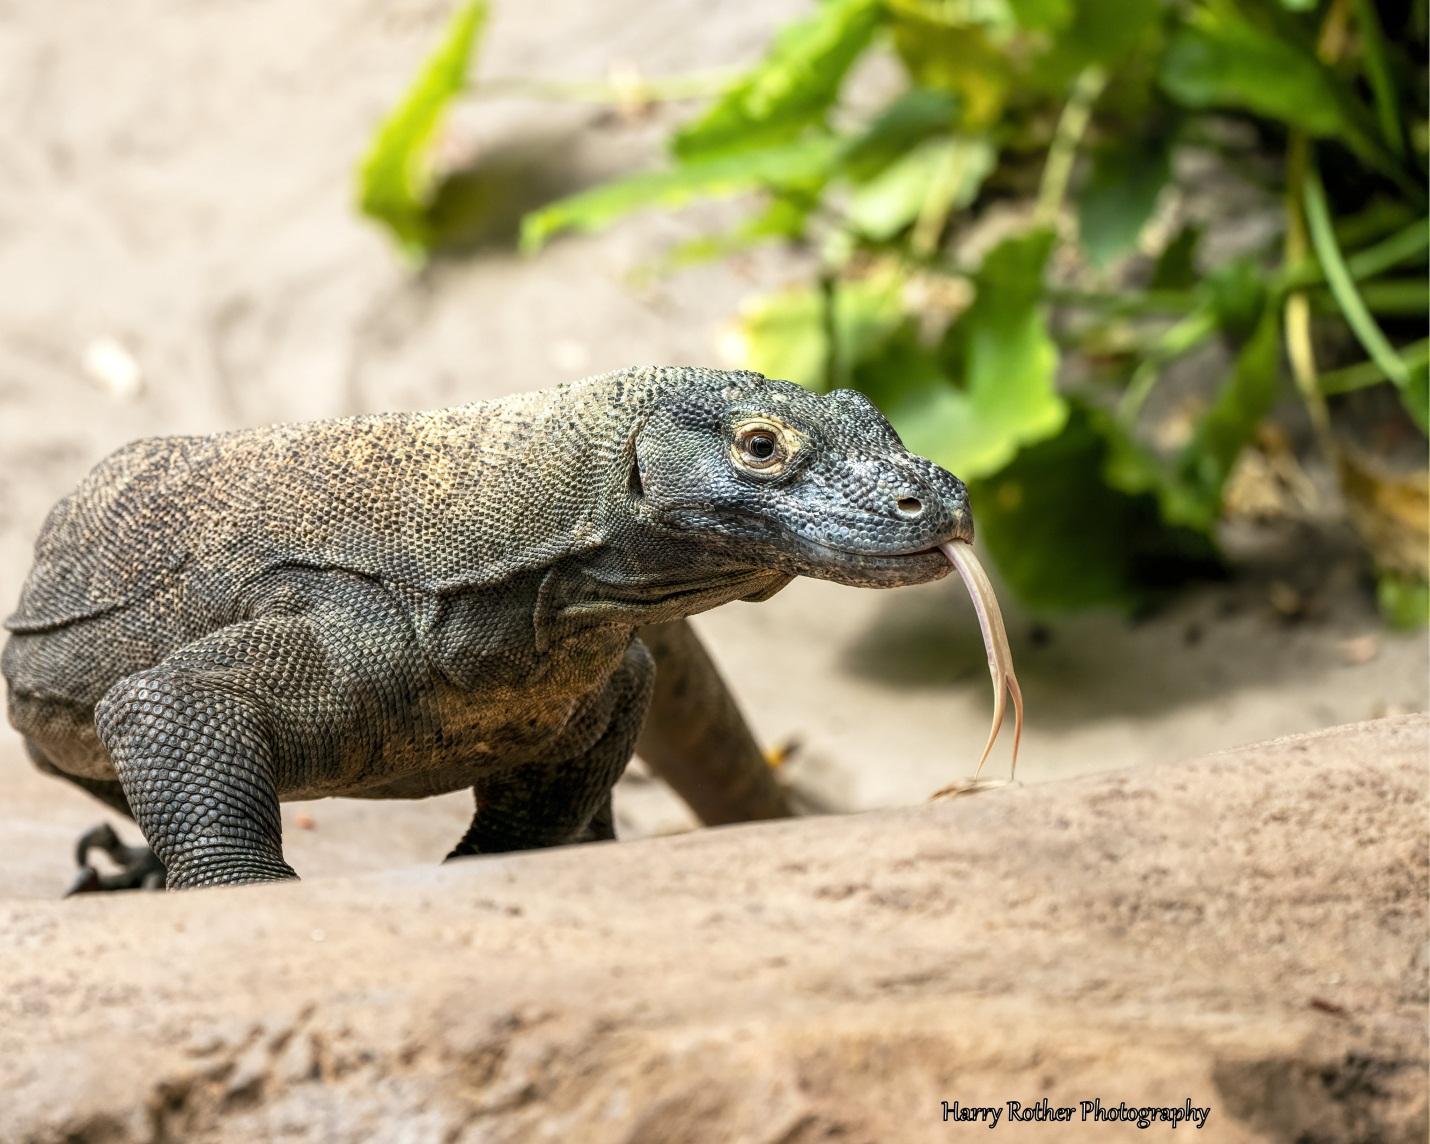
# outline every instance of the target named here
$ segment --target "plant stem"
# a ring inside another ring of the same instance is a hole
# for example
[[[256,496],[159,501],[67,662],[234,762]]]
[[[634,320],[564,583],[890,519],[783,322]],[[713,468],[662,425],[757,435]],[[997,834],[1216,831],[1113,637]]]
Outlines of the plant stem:
[[[840,372],[842,367],[839,352],[839,336],[837,307],[838,275],[832,271],[826,271],[820,276],[821,320],[825,339],[824,372],[824,387],[826,392],[839,388],[841,383]]]
[[[1334,472],[1336,453],[1327,406],[1318,384],[1317,368],[1311,334],[1311,306],[1307,291],[1302,288],[1289,291],[1284,303],[1284,337],[1294,382],[1310,419],[1322,455]],[[1287,223],[1283,257],[1287,266],[1294,266],[1306,259],[1309,247],[1303,203],[1308,159],[1308,142],[1303,132],[1292,132],[1288,145],[1286,205]]]
[[[1048,289],[1047,298],[1054,304],[1078,308],[1103,310],[1113,314],[1135,316],[1186,313],[1197,304],[1197,293],[1190,290],[1152,290],[1130,293],[1053,286]],[[1353,281],[1362,283],[1420,255],[1430,248],[1430,219],[1422,219],[1371,246],[1345,258],[1345,265]],[[1304,257],[1277,272],[1270,284],[1273,293],[1278,293],[1325,285],[1326,277],[1321,265],[1314,258]],[[1366,297],[1374,296],[1376,283],[1369,283],[1362,289]],[[967,276],[967,271],[936,264],[936,268]]]
[[[1050,287],[1047,292],[1047,299],[1054,304],[1087,309],[1099,309],[1123,315],[1184,314],[1197,304],[1198,298],[1196,292],[1177,290],[1149,290],[1132,293],[1104,292],[1065,287]]]
[[[967,152],[963,148],[953,147],[945,154],[928,186],[909,240],[911,250],[916,258],[927,259],[937,250],[947,220],[955,189],[963,177],[963,170],[967,162]]]
[[[1352,279],[1359,282],[1371,278],[1412,259],[1430,249],[1430,219],[1420,219],[1370,247],[1345,257],[1345,265]],[[1325,273],[1318,261],[1306,260],[1283,270],[1275,287],[1284,290],[1322,284],[1326,281]]]
[[[1138,366],[1118,406],[1118,417],[1128,426],[1132,425],[1159,378],[1162,368],[1174,359],[1189,351],[1216,331],[1218,325],[1215,313],[1209,307],[1195,311],[1166,331]]]
[[[1343,394],[1390,380],[1375,361],[1370,360],[1322,374],[1320,378],[1320,387],[1323,394],[1330,395]],[[1401,357],[1411,370],[1430,366],[1430,339],[1425,339],[1404,347],[1401,351]]]
[[[1037,223],[1046,226],[1055,225],[1071,178],[1076,152],[1090,120],[1093,106],[1106,85],[1106,75],[1100,67],[1092,66],[1083,70],[1076,79],[1059,119],[1048,153],[1040,185],[1034,216]]]
[[[1368,311],[1375,315],[1392,316],[1424,317],[1430,310],[1430,285],[1423,279],[1382,279],[1359,286],[1361,297]],[[1339,312],[1339,303],[1326,287],[1318,287],[1310,295],[1313,312]]]
[[[1350,0],[1334,0],[1322,24],[1318,38],[1317,54],[1322,62],[1332,63],[1338,59],[1344,49],[1347,37],[1350,14]]]
[[[1373,246],[1347,257],[1346,263],[1352,277],[1359,280],[1373,277],[1406,261],[1430,249],[1430,219],[1421,219]]]
[[[1417,316],[1423,319],[1430,310],[1430,286],[1424,278],[1416,279],[1384,279],[1364,284],[1361,288],[1362,297],[1368,309],[1375,314]]]
[[[1313,165],[1308,168],[1304,190],[1304,206],[1311,239],[1327,278],[1327,283],[1335,297],[1345,319],[1368,354],[1398,387],[1404,389],[1409,383],[1409,372],[1367,309],[1336,242],[1324,189],[1318,173]]]

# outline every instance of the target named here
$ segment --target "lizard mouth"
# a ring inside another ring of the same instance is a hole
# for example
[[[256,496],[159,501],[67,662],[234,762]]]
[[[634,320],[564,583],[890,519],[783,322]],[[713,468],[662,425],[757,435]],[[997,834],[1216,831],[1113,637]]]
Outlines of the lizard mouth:
[[[906,567],[911,560],[921,564],[943,563],[946,571],[950,570],[950,558],[946,554],[948,545],[956,543],[971,544],[973,540],[971,520],[964,514],[946,534],[927,539],[906,547],[861,549],[837,546],[822,540],[796,534],[796,539],[800,545],[821,556],[872,567],[881,566]]]
[[[803,570],[808,574],[854,586],[869,587],[892,587],[923,583],[941,578],[953,571],[953,566],[937,546],[923,546],[891,551],[860,551],[837,547],[808,537],[795,537],[801,557],[813,567]]]

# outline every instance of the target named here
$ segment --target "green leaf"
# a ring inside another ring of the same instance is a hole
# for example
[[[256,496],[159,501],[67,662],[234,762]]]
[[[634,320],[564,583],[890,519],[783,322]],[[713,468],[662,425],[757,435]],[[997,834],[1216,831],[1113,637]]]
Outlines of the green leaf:
[[[900,326],[854,373],[853,385],[868,396],[894,425],[908,450],[947,463],[951,436],[957,435],[960,427],[973,416],[968,395],[955,386],[931,349],[920,342],[912,321]]]
[[[429,150],[448,104],[464,86],[470,59],[489,10],[484,0],[470,0],[456,10],[437,48],[425,63],[401,101],[386,117],[360,167],[359,200],[361,212],[385,225],[407,249],[422,252],[429,248],[434,234],[427,214],[434,188]]]
[[[1175,100],[1190,108],[1235,107],[1276,119],[1318,137],[1348,137],[1353,134],[1335,78],[1307,48],[1263,32],[1227,8],[1195,10],[1178,29],[1167,50],[1161,73],[1161,84]]]
[[[1397,387],[1404,391],[1409,384],[1410,376],[1405,363],[1390,344],[1368,310],[1336,241],[1324,190],[1318,171],[1312,166],[1308,171],[1304,189],[1306,220],[1312,243],[1328,284],[1348,324],[1367,353]]]
[[[1430,624],[1430,585],[1423,580],[1391,573],[1382,573],[1377,582],[1377,598],[1380,610],[1387,623],[1392,627],[1404,630],[1414,630]]]
[[[1066,405],[1054,386],[1058,355],[1047,329],[1041,281],[1053,239],[1050,231],[1037,230],[1005,241],[988,253],[976,279],[977,297],[950,334],[952,355],[957,358],[964,382],[961,388],[950,382],[948,367],[918,342],[911,323],[902,326],[856,369],[854,383],[884,410],[909,447],[968,479],[989,475],[1004,466],[1022,446],[1057,433],[1066,419]]]
[[[1261,267],[1249,257],[1240,257],[1225,262],[1208,271],[1203,277],[1201,292],[1214,314],[1216,323],[1224,332],[1241,339],[1249,337],[1264,314],[1268,291],[1265,275]]]
[[[1366,65],[1365,70],[1374,97],[1377,117],[1382,139],[1393,153],[1402,154],[1405,148],[1400,116],[1400,96],[1397,91],[1390,62],[1385,38],[1375,6],[1370,0],[1354,0],[1356,20],[1361,34],[1362,49]]]
[[[1197,268],[1196,257],[1202,234],[1201,228],[1193,223],[1183,226],[1160,253],[1153,268],[1149,289],[1154,291],[1191,289],[1202,280]]]
[[[1005,240],[987,254],[974,282],[977,297],[953,329],[954,346],[961,358],[964,388],[970,415],[951,426],[942,454],[974,477],[995,471],[1008,461],[1019,447],[1059,432],[1068,412],[1055,386],[1059,353],[1048,329],[1043,277],[1054,242],[1052,231],[1039,228]]]
[[[546,205],[523,218],[521,230],[521,249],[534,252],[561,231],[596,231],[635,211],[651,207],[676,208],[699,198],[723,196],[751,190],[817,187],[828,175],[839,152],[839,144],[830,136],[812,136],[799,141],[746,154],[733,154],[683,163],[672,168],[640,173],[598,186]]]
[[[1055,43],[1055,50],[1043,66],[1062,82],[1088,67],[1096,65],[1108,72],[1120,71],[1133,55],[1146,48],[1145,40],[1155,29],[1163,9],[1162,0],[1077,0],[1072,7],[1072,20],[1060,33]]]
[[[1227,106],[1245,108],[1300,127],[1313,135],[1336,136],[1343,130],[1343,114],[1329,75],[1314,57],[1286,42],[1267,35],[1239,19],[1220,18],[1203,9],[1193,14],[1174,36],[1163,63],[1162,84],[1173,97],[1185,105],[1196,108]]]
[[[1403,403],[1411,418],[1423,433],[1430,433],[1430,362],[1422,360],[1411,367],[1409,384],[1402,392]]]
[[[1319,60],[1311,40],[1263,32],[1228,4],[1196,9],[1180,26],[1165,55],[1160,73],[1161,86],[1174,100],[1190,108],[1235,108],[1275,120],[1316,138],[1337,138],[1372,168],[1392,179],[1403,192],[1422,199],[1421,182],[1404,169],[1380,137],[1371,113],[1347,84]],[[1284,20],[1279,22],[1282,33],[1297,26]]]
[[[809,203],[802,195],[798,200],[775,196],[764,211],[743,221],[728,231],[700,235],[678,245],[654,263],[652,270],[656,273],[673,268],[687,267],[736,254],[763,243],[779,239],[794,240],[803,236],[809,213]]]
[[[1168,464],[1148,453],[1120,427],[1111,424],[1102,432],[1109,445],[1104,471],[1109,484],[1127,493],[1154,492],[1160,502],[1162,518],[1172,525],[1208,534],[1220,515],[1225,482],[1240,454],[1276,401],[1279,379],[1279,310],[1265,304],[1250,336],[1242,346],[1233,369],[1206,413],[1200,419],[1187,446]]]
[[[1178,464],[1178,478],[1183,490],[1171,500],[1177,508],[1167,513],[1169,520],[1209,530],[1220,511],[1224,484],[1241,452],[1276,401],[1279,377],[1280,344],[1278,312],[1274,306],[1266,306],[1251,336],[1240,351],[1233,372],[1207,413],[1202,417]]]
[[[971,203],[994,165],[996,154],[991,144],[984,138],[937,138],[924,141],[854,192],[848,208],[848,219],[862,235],[878,240],[890,239],[912,223],[925,211],[937,211],[940,218]]]
[[[1055,32],[1062,30],[1072,20],[1075,6],[1074,0],[1007,0],[1014,20],[1020,28],[1026,31]]]
[[[1100,268],[1108,267],[1135,249],[1138,238],[1151,215],[1170,174],[1167,149],[1157,141],[1141,140],[1129,145],[1106,148],[1094,156],[1090,175],[1079,199],[1079,237],[1089,262]]]
[[[1022,448],[1005,468],[969,486],[978,542],[989,551],[1003,579],[1024,604],[1036,610],[1051,611],[1098,606],[1135,607],[1147,602],[1150,594],[1215,568],[1215,551],[1209,539],[1199,531],[1167,525],[1160,519],[1157,498],[1144,491],[1126,493],[1109,484],[1104,473],[1110,447],[1105,432],[1116,428],[1093,409],[1074,402],[1062,432]]]
[[[842,172],[855,182],[864,182],[877,175],[909,151],[932,136],[946,134],[952,130],[957,120],[959,101],[953,94],[939,90],[915,87],[905,92],[888,105],[848,146],[841,160]]]
[[[829,292],[803,286],[758,298],[744,306],[736,330],[741,365],[770,377],[788,379],[818,392],[829,387],[831,362],[836,364],[834,384],[844,384],[854,369],[879,350],[894,331],[905,321],[901,297],[904,280],[901,273],[885,268],[865,278],[835,283]],[[832,327],[837,343],[831,348],[829,338]],[[832,299],[833,313],[827,311]]]
[[[892,8],[894,46],[913,82],[922,87],[945,91],[958,97],[961,127],[972,130],[993,126],[1005,106],[1014,77],[1010,58],[984,24],[961,19],[961,5],[949,9],[950,15],[942,16],[943,9],[901,2]]]
[[[703,115],[675,135],[672,151],[682,159],[708,158],[715,155],[753,150],[793,139],[806,128],[823,122],[824,115],[836,97],[849,67],[871,41],[881,19],[882,0],[825,0],[811,17],[788,26],[779,33],[766,58],[732,84]]]

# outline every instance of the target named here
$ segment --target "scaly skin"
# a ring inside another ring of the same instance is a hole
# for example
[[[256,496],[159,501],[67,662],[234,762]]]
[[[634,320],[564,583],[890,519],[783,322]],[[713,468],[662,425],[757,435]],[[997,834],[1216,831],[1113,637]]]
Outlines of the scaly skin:
[[[699,765],[679,756],[700,746],[671,731],[685,716],[712,709],[716,733],[741,722],[690,632],[649,628],[672,687],[655,688],[653,657],[637,630],[676,621],[735,599],[766,599],[798,574],[884,588],[945,575],[950,566],[933,547],[951,537],[972,535],[963,485],[930,462],[907,453],[881,414],[859,394],[818,395],[755,374],[672,368],[630,369],[536,393],[427,413],[358,417],[205,436],[149,439],[116,452],[50,513],[0,661],[9,688],[9,715],[37,762],[133,816],[176,887],[255,882],[295,876],[282,855],[279,801],[322,796],[419,797],[470,787],[477,802],[472,826],[453,854],[488,853],[612,837],[610,792],[636,745],[654,689],[663,709],[653,719],[650,752],[689,792],[700,786]],[[753,740],[736,738],[721,783],[750,786],[722,808],[708,789],[706,814],[736,817],[741,804],[765,815],[784,812],[768,774],[750,766]]]

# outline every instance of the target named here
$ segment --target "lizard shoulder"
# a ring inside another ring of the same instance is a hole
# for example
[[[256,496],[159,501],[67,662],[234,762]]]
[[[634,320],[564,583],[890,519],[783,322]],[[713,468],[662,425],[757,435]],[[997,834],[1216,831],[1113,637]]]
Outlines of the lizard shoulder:
[[[50,512],[36,542],[34,562],[15,611],[3,625],[15,633],[41,632],[107,614],[142,598],[159,581],[186,562],[190,552],[181,540],[173,505],[175,487],[185,482],[191,438],[168,437],[139,440],[122,448],[98,464],[71,494],[59,501]]]

